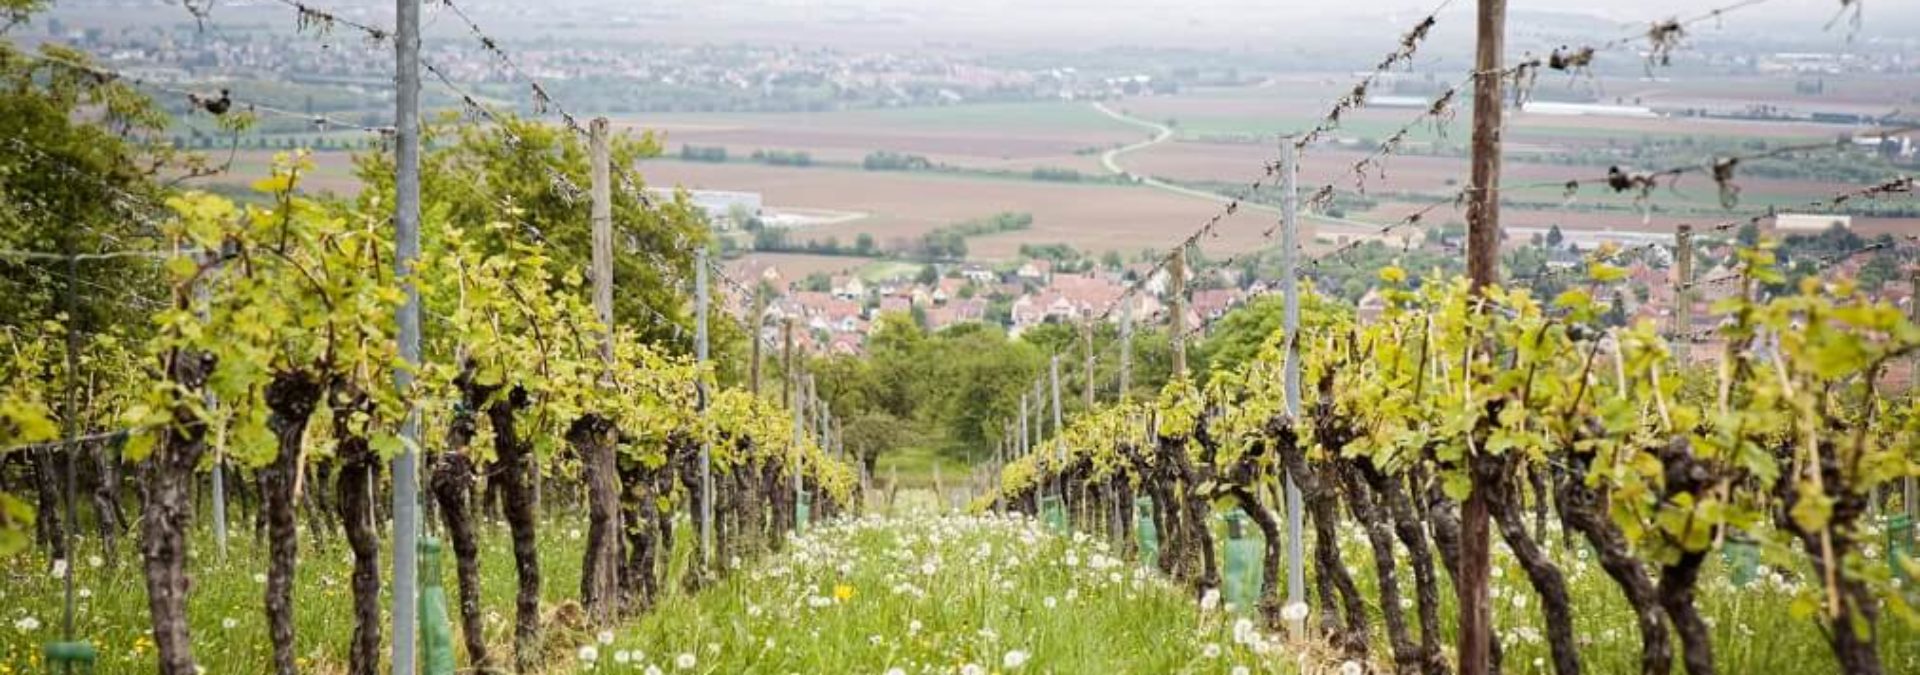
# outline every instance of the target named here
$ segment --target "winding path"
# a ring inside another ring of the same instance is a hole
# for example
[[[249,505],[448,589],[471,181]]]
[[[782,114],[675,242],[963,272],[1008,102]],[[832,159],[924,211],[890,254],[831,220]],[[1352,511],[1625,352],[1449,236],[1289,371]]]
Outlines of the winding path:
[[[1155,135],[1147,140],[1108,150],[1101,155],[1101,164],[1110,173],[1128,178],[1141,185],[1181,195],[1223,204],[1235,201],[1231,197],[1214,192],[1187,187],[1129,171],[1118,163],[1121,156],[1164,143],[1172,139],[1173,130],[1166,125],[1134,117],[1107,107],[1103,102],[1093,102],[1092,106],[1100,113],[1119,122],[1151,130]],[[1321,226],[1318,234],[1341,235],[1366,235],[1381,228],[1382,224],[1319,214],[1301,213],[1302,223],[1315,223]],[[1277,215],[1282,214],[1282,208],[1250,201],[1241,203],[1241,208],[1256,210]],[[1259,86],[1270,86],[1271,80]]]

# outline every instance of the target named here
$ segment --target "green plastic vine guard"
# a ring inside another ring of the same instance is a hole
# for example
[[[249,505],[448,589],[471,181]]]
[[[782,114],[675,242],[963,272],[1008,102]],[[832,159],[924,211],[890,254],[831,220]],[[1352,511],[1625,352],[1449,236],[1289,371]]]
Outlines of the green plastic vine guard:
[[[1759,547],[1753,539],[1741,534],[1736,534],[1728,537],[1723,550],[1724,563],[1728,566],[1731,583],[1737,587],[1744,587],[1756,579],[1759,560]]]
[[[1136,525],[1135,529],[1138,545],[1140,562],[1143,566],[1151,568],[1156,566],[1159,550],[1157,532],[1154,520],[1152,499],[1148,497],[1140,497],[1135,500]]]
[[[795,524],[797,533],[804,533],[810,524],[811,512],[810,498],[804,495],[799,498],[796,508],[796,522]]]
[[[46,644],[44,648],[44,656],[50,672],[59,675],[80,675],[93,673],[98,651],[92,644],[82,641],[54,642]]]
[[[1067,532],[1064,509],[1058,496],[1042,496],[1041,501],[1042,518],[1049,528],[1057,534],[1063,534]]]
[[[1261,583],[1261,571],[1259,563],[1263,555],[1263,542],[1261,538],[1249,536],[1246,525],[1247,518],[1241,510],[1235,508],[1224,515],[1227,528],[1224,579],[1225,601],[1240,613],[1250,612],[1257,602]]]
[[[442,581],[440,561],[442,546],[435,537],[422,537],[418,543],[421,587],[419,599],[419,611],[421,650],[421,672],[427,675],[453,675],[456,668],[454,654],[452,628],[448,608],[448,600]]]
[[[1886,545],[1887,555],[1893,576],[1904,581],[1910,581],[1905,562],[1915,558],[1915,524],[1909,516],[1903,514],[1887,517],[1885,527]]]

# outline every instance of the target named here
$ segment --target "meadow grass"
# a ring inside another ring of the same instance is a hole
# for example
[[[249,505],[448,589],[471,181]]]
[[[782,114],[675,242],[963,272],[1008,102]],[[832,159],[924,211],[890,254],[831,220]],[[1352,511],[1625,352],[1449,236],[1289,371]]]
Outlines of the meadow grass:
[[[608,635],[575,665],[591,672],[796,673],[1297,673],[1297,652],[1216,603],[1211,611],[1198,607],[1190,594],[1126,561],[1090,536],[1052,536],[1039,522],[1019,516],[941,516],[923,512],[889,519],[874,516],[832,522],[789,541],[786,550],[697,595],[673,599],[636,623]]]
[[[683,516],[666,595],[654,610],[603,633],[564,618],[577,598],[584,518],[565,513],[548,519],[539,534],[548,672],[780,673],[1008,673],[1145,673],[1338,672],[1343,662],[1320,647],[1290,643],[1260,630],[1226,603],[1196,603],[1193,594],[1132,563],[1092,536],[1059,536],[1023,517],[939,515],[927,490],[904,490],[893,515],[836,520],[789,540],[781,553],[725,562],[730,572],[697,594],[682,590],[692,534]],[[1697,602],[1712,627],[1714,652],[1721,673],[1839,673],[1816,620],[1792,608],[1818,596],[1818,587],[1792,551],[1769,551],[1750,582],[1736,587],[1727,559],[1715,554],[1705,572]],[[263,605],[266,548],[245,529],[236,532],[223,559],[205,530],[194,533],[189,604],[196,656],[209,673],[267,673],[270,655]],[[102,649],[97,673],[148,673],[154,668],[143,579],[131,539],[109,560],[93,537],[80,537],[75,558],[76,634]],[[303,534],[295,593],[296,649],[304,673],[343,673],[351,621],[348,550],[336,534],[317,541]],[[1637,673],[1638,638],[1625,600],[1577,540],[1566,546],[1551,527],[1548,547],[1566,575],[1575,606],[1575,632],[1587,673]],[[62,585],[43,554],[24,554],[0,562],[0,675],[46,672],[40,648],[60,634]],[[1541,606],[1509,551],[1495,543],[1494,619],[1509,673],[1550,673]],[[496,657],[508,656],[515,580],[506,529],[496,523],[481,528],[484,631]],[[1370,608],[1375,668],[1389,664],[1370,554],[1358,530],[1343,529],[1343,555]],[[1886,672],[1920,674],[1920,630],[1884,615],[1878,627]],[[1441,615],[1449,654],[1454,637],[1452,592],[1443,575]],[[1401,557],[1402,596],[1412,598],[1411,572]],[[451,597],[454,579],[450,556],[441,571]]]

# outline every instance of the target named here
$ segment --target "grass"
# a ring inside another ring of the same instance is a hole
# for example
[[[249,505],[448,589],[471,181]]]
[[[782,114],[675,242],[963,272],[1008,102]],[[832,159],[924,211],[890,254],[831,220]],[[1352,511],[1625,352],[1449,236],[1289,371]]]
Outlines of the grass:
[[[1016,517],[937,516],[933,492],[923,487],[903,488],[888,518],[873,516],[820,526],[791,542],[781,554],[738,562],[733,572],[700,593],[688,595],[675,580],[657,609],[604,634],[564,619],[577,596],[584,518],[556,511],[540,532],[547,672],[645,673],[647,665],[682,673],[961,672],[970,663],[986,672],[1085,673],[1176,673],[1325,672],[1340,665],[1321,650],[1250,632],[1233,614],[1199,610],[1188,593],[1125,562],[1092,537],[1052,537],[1034,522]],[[1697,603],[1713,629],[1713,648],[1721,673],[1838,673],[1818,624],[1792,608],[1817,604],[1819,590],[1800,553],[1769,549],[1753,582],[1736,587],[1727,561],[1716,553],[1705,569]],[[209,673],[267,672],[271,653],[262,608],[266,551],[243,527],[222,559],[206,531],[194,534],[189,604],[196,656]],[[98,673],[152,673],[154,656],[142,577],[131,537],[111,560],[92,537],[82,537],[76,549],[76,634],[102,649]],[[347,550],[337,534],[321,542],[303,534],[295,591],[296,649],[304,673],[343,673],[351,624]],[[1637,673],[1638,639],[1628,607],[1581,542],[1565,543],[1552,525],[1544,543],[1567,577],[1583,664],[1590,673]],[[0,560],[0,674],[45,672],[39,650],[59,635],[62,585],[41,553]],[[1541,607],[1512,555],[1495,537],[1494,618],[1509,674],[1549,673]],[[505,527],[491,523],[482,529],[483,628],[496,656],[509,655],[514,576]],[[1343,556],[1369,605],[1376,666],[1389,663],[1370,551],[1350,523],[1342,531]],[[1887,673],[1920,674],[1920,629],[1888,614],[1877,626]],[[887,456],[901,462],[901,483],[931,465],[931,452]],[[1451,588],[1442,576],[1443,645],[1453,645]],[[1412,622],[1410,569],[1401,558],[1401,590]],[[674,569],[685,570],[691,532],[682,532]],[[453,564],[447,559],[441,575],[453,595]],[[954,465],[949,486],[956,486],[965,469]],[[679,670],[682,653],[695,665]]]
[[[264,608],[267,546],[241,524],[231,535],[228,554],[222,559],[208,530],[197,531],[191,541],[189,610],[195,657],[208,673],[262,673],[271,671],[271,649]],[[147,598],[134,535],[120,543],[121,555],[108,560],[94,537],[77,537],[75,634],[100,649],[98,673],[153,673],[155,654],[149,628]],[[344,672],[352,627],[351,558],[343,538],[335,532],[319,543],[303,528],[294,588],[296,651],[303,672],[325,673]],[[46,556],[34,553],[0,562],[0,673],[39,673],[42,644],[60,638],[63,583],[50,573]],[[506,527],[494,523],[481,531],[482,607],[487,638],[495,654],[510,654],[515,576]],[[577,600],[585,522],[581,520],[549,523],[539,535],[543,603],[554,605]],[[451,601],[457,596],[451,551],[443,555],[442,577]],[[383,607],[390,605],[387,573],[392,557],[382,551]],[[565,640],[565,634],[549,627],[553,640]],[[37,622],[33,631],[21,627]]]
[[[822,526],[791,542],[786,551],[696,596],[676,599],[596,647],[590,672],[642,672],[650,666],[672,672],[685,663],[693,673],[1294,673],[1295,658],[1280,642],[1225,613],[1200,611],[1185,592],[1112,556],[1104,544],[1085,537],[1063,538],[1047,534],[1037,522],[1014,516],[937,516],[921,514],[894,519],[866,518]]]

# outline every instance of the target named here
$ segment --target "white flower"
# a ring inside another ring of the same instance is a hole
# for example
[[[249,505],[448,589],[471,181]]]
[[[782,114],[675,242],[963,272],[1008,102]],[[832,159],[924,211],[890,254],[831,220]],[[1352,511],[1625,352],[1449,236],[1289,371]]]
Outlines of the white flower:
[[[914,635],[924,628],[921,621],[916,619],[909,621],[908,630],[909,635]]]
[[[1202,655],[1208,659],[1216,659],[1220,657],[1222,653],[1222,649],[1220,645],[1216,643],[1208,643],[1203,646]]]
[[[76,590],[77,596],[82,599],[86,599],[91,598],[93,593],[89,588],[82,587]]]
[[[592,664],[598,659],[598,651],[596,647],[592,645],[585,645],[579,648],[577,655],[580,662]]]
[[[1358,662],[1349,660],[1342,663],[1339,669],[1340,675],[1364,675],[1365,671],[1364,667]]]
[[[99,555],[90,555],[87,559],[88,565],[93,568],[99,568],[104,565],[104,561]]]
[[[884,675],[905,675],[905,670],[899,667],[892,667],[887,670]]]
[[[576,528],[568,530],[567,537],[571,540],[578,540],[582,537],[582,531]]]
[[[259,584],[263,584],[267,582],[267,576],[263,573],[256,573],[252,576],[254,583]]]
[[[21,632],[30,632],[38,630],[41,626],[40,621],[36,618],[31,616],[27,616],[19,619],[14,622],[14,627]]]
[[[51,573],[51,577],[57,579],[65,577],[68,567],[68,562],[63,558],[52,561]]]
[[[645,670],[643,675],[663,675],[662,671],[658,666],[649,664]]]
[[[1250,619],[1243,617],[1235,621],[1232,628],[1234,641],[1236,644],[1247,645],[1258,637],[1253,623]]]
[[[986,675],[986,669],[976,664],[968,663],[962,666],[959,671],[960,675]]]
[[[1250,671],[1248,667],[1244,666],[1240,666],[1236,665],[1231,670],[1231,675],[1250,675]]]
[[[596,637],[598,643],[602,645],[611,645],[614,641],[615,637],[613,631],[600,631]]]
[[[239,627],[239,621],[236,619],[231,617],[223,618],[221,625],[223,629],[230,630]]]
[[[1054,609],[1057,604],[1056,598],[1052,596],[1048,596],[1043,599],[1042,605],[1047,609]]]
[[[1204,611],[1213,611],[1219,607],[1220,599],[1220,594],[1217,589],[1209,588],[1203,594],[1200,601],[1200,608]]]
[[[1003,656],[1003,667],[1010,670],[1018,668],[1028,661],[1030,655],[1025,651],[1016,649],[1008,652]]]
[[[634,657],[633,652],[626,650],[619,650],[614,653],[613,659],[615,663],[624,665],[631,663]]]
[[[1511,599],[1512,606],[1516,609],[1525,609],[1528,603],[1526,595],[1521,593],[1515,593]]]
[[[680,653],[675,660],[675,667],[681,670],[689,670],[693,668],[697,665],[697,659],[693,653]]]

